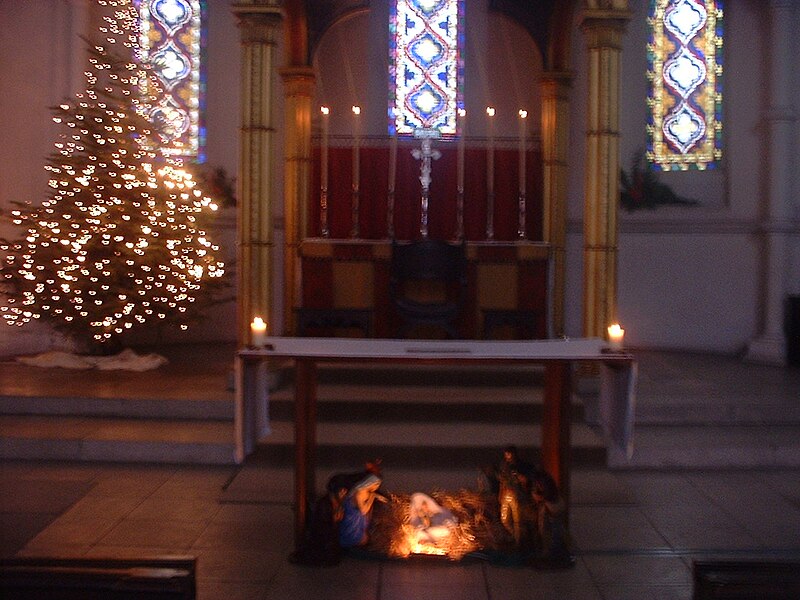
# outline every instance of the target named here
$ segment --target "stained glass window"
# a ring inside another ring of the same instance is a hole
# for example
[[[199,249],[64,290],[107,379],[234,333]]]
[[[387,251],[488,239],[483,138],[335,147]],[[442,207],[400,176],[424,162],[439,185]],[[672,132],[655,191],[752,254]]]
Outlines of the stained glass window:
[[[648,49],[650,91],[648,99],[649,114],[647,158],[652,168],[663,170],[709,169],[717,165],[721,159],[722,119],[721,111],[722,101],[721,85],[723,36],[722,31],[722,0],[650,0],[649,26],[651,34]]]
[[[456,110],[462,107],[463,66],[459,51],[463,43],[463,0],[397,0],[393,3],[390,24],[390,78],[391,86],[389,111],[390,133],[412,134],[419,129],[433,129],[446,136],[456,134]]]
[[[205,4],[200,0],[137,0],[140,22],[140,45],[145,57],[154,66],[163,88],[161,96],[154,104],[150,116],[152,120],[162,126],[167,143],[164,152],[169,155],[193,157],[200,162],[204,161],[205,130],[202,121],[202,108],[204,84],[201,67],[201,52],[203,45],[202,14]]]

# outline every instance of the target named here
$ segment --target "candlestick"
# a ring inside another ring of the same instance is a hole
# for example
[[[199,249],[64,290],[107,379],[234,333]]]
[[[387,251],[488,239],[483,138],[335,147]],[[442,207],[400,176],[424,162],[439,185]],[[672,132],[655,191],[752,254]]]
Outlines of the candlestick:
[[[526,139],[527,135],[526,128],[528,112],[520,109],[518,113],[520,118],[519,123],[519,190],[521,194],[524,194],[526,190],[526,174],[525,170],[526,164]]]
[[[256,316],[251,324],[251,340],[254,347],[261,347],[265,346],[267,325],[261,317]]]
[[[623,342],[625,331],[626,330],[622,329],[618,323],[614,323],[608,327],[608,340],[610,348],[616,350],[621,350],[623,347]]]
[[[396,176],[397,146],[398,141],[397,138],[396,129],[390,137],[388,175],[388,188],[390,192],[395,190]]]
[[[486,111],[488,118],[488,135],[487,158],[487,206],[486,229],[486,236],[487,240],[493,240],[494,234],[493,222],[494,218],[494,123],[495,109],[487,106]]]
[[[397,160],[398,138],[395,124],[393,122],[389,151],[389,168],[387,198],[387,234],[390,239],[394,239],[394,208],[396,177],[396,166]]]
[[[329,236],[328,215],[328,174],[329,118],[329,108],[323,105],[320,109],[322,116],[322,136],[320,164],[321,173],[320,180],[320,224],[321,234],[324,238]]]
[[[352,208],[352,224],[351,237],[355,238],[359,237],[359,211],[360,189],[360,118],[361,108],[355,104],[352,108],[354,119],[354,129],[353,133],[354,137],[353,154]]]
[[[464,209],[464,178],[465,164],[466,110],[462,108],[457,111],[458,116],[459,134],[457,152],[457,227],[456,236],[458,240],[463,239],[464,235]]]
[[[519,121],[519,188],[518,211],[518,237],[523,240],[526,236],[526,158],[527,118],[528,114],[527,111],[520,109],[518,113],[520,118]]]
[[[466,109],[458,109],[459,137],[457,151],[457,189],[463,191],[464,183],[464,175],[465,143]]]

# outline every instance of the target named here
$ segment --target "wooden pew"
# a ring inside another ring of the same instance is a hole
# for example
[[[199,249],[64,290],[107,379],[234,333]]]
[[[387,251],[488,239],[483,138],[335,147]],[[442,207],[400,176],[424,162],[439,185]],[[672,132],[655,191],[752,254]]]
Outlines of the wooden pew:
[[[766,561],[693,561],[694,585],[694,600],[797,600],[800,596],[800,562]]]
[[[72,558],[14,558],[0,560],[0,597],[17,600],[84,600],[88,598],[101,598],[111,600],[194,600],[196,596],[196,557],[179,556],[135,559]]]

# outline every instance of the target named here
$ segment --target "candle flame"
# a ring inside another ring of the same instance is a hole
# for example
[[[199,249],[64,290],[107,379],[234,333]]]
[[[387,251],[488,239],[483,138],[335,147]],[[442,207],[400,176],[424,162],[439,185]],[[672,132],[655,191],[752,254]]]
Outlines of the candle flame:
[[[608,327],[608,333],[610,338],[615,339],[621,338],[624,336],[625,330],[621,328],[621,327],[618,323],[614,323]]]
[[[323,115],[328,115],[330,111],[330,109],[326,106],[321,106],[320,110]]]
[[[486,110],[487,115],[491,117],[495,116],[495,108],[490,106],[491,107],[487,107]]]
[[[458,112],[458,116],[463,117],[467,116],[466,115],[466,110],[462,108],[459,108],[457,112]]]
[[[525,110],[520,109],[518,113],[520,117],[520,118],[524,119],[527,118],[528,112]]]
[[[252,328],[255,329],[261,329],[266,328],[266,324],[262,317],[256,316],[253,320],[252,324]]]
[[[360,115],[361,111],[361,107],[356,105],[353,105],[352,107],[352,111],[354,114],[355,115]]]

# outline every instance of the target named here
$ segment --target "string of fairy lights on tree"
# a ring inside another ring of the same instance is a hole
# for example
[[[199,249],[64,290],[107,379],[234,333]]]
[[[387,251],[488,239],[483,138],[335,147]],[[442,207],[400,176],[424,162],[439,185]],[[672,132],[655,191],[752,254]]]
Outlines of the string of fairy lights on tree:
[[[61,130],[45,169],[50,173],[48,198],[39,205],[17,202],[11,214],[12,222],[26,231],[19,239],[0,244],[5,255],[0,265],[0,282],[5,298],[0,313],[7,324],[20,326],[39,318],[78,341],[103,344],[128,331],[152,322],[175,322],[185,329],[198,304],[198,294],[202,288],[204,297],[221,285],[225,266],[217,257],[219,249],[203,229],[218,205],[201,191],[191,173],[162,151],[166,142],[146,116],[159,84],[151,67],[139,57],[137,12],[129,0],[99,0],[114,11],[101,29],[107,44],[90,46],[85,91],[54,108],[54,120]]]

